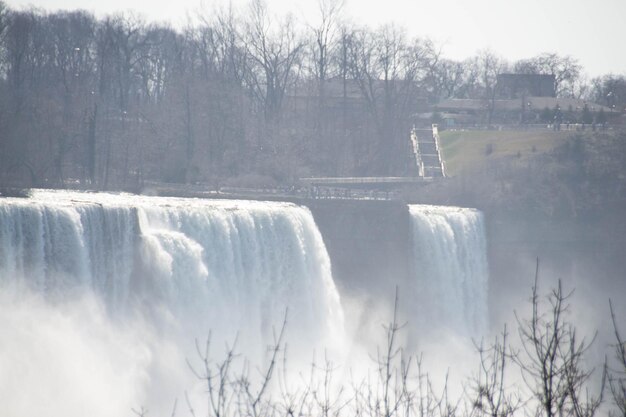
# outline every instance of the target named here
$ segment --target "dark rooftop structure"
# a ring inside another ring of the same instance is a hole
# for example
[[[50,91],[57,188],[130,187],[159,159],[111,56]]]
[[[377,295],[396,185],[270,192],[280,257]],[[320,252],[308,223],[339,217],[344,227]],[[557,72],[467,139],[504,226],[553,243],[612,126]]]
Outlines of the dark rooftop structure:
[[[523,109],[526,111],[540,111],[546,108],[553,109],[558,107],[563,111],[571,110],[578,113],[587,105],[591,112],[601,111],[608,113],[615,113],[611,108],[595,103],[580,99],[570,98],[540,97],[534,97],[528,96],[524,101],[513,99],[497,99],[492,102],[490,100],[472,99],[446,99],[441,101],[432,108],[436,111],[474,113],[487,111],[491,105],[494,111],[500,111],[519,112]]]
[[[552,74],[499,74],[497,77],[497,95],[499,98],[508,99],[521,98],[530,96],[535,97],[556,97],[555,82],[555,76]]]

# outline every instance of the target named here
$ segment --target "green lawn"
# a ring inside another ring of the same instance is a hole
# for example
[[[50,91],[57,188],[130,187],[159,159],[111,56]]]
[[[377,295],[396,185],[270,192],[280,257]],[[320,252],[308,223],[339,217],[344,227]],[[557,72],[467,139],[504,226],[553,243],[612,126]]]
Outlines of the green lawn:
[[[468,169],[480,168],[489,160],[518,155],[525,158],[532,153],[548,151],[566,140],[574,132],[557,132],[546,130],[528,130],[526,131],[444,131],[440,133],[442,158],[445,162],[448,176],[454,176]]]

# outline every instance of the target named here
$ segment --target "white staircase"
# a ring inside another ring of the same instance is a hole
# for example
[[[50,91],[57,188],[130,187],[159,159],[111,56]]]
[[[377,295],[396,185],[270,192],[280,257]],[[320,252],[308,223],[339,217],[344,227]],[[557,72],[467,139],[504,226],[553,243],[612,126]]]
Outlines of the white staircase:
[[[445,177],[445,166],[442,160],[440,150],[440,143],[437,124],[433,124],[431,129],[417,129],[414,127],[411,132],[411,142],[419,177],[428,178],[441,177]]]

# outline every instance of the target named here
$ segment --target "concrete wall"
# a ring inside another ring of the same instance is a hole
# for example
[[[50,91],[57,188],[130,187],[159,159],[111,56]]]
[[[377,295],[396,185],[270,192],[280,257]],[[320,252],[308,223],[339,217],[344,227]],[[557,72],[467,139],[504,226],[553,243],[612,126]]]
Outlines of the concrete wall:
[[[342,292],[357,295],[363,293],[382,292],[382,296],[392,298],[395,285],[409,282],[412,242],[410,218],[407,205],[398,201],[334,200],[311,200],[293,201],[307,206],[311,211],[320,230],[331,259],[335,281]]]

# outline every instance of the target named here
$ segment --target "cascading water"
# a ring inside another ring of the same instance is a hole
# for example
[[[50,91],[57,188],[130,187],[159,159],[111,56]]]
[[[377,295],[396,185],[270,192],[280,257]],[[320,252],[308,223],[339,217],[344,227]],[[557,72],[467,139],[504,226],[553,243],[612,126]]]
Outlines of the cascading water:
[[[413,231],[414,266],[415,279],[413,291],[415,298],[413,311],[422,330],[446,329],[462,335],[479,335],[487,330],[487,308],[488,270],[486,254],[486,240],[482,213],[475,209],[441,206],[417,205],[409,205]]]
[[[221,342],[238,336],[239,350],[258,362],[273,339],[273,325],[279,327],[288,308],[287,333],[290,355],[308,358],[316,347],[342,351],[344,340],[343,315],[324,243],[308,209],[287,203],[183,199],[59,191],[35,191],[31,199],[0,198],[0,331],[5,341],[0,348],[0,392],[12,392],[11,400],[0,405],[1,415],[126,415],[131,405],[158,404],[152,409],[163,410],[189,385],[184,359],[194,355],[192,341],[213,331],[214,353],[219,355]],[[401,304],[413,303],[410,320],[425,329],[435,326],[472,336],[485,330],[487,321],[487,266],[482,215],[474,209],[411,205],[415,278],[412,300],[401,299]]]
[[[120,330],[131,317],[142,316],[141,321],[152,323],[149,327],[171,342],[184,337],[192,346],[194,338],[204,338],[211,330],[222,341],[239,337],[238,349],[254,359],[262,357],[268,344],[273,343],[273,327],[280,327],[287,309],[287,335],[291,353],[310,355],[315,347],[340,348],[343,332],[343,312],[331,274],[330,261],[321,236],[308,209],[288,203],[169,198],[58,191],[34,191],[31,199],[0,198],[0,290],[5,305],[13,305],[11,312],[0,320],[0,331],[28,344],[47,343],[54,357],[55,343],[65,337],[74,338],[72,346],[83,346],[98,333],[89,323],[105,321],[98,308],[89,308],[83,313],[68,307],[72,314],[61,313],[63,303],[86,293],[100,301],[105,316],[111,317],[117,337],[110,337],[105,330],[95,340],[128,339],[128,330]],[[135,387],[151,378],[158,359],[153,347],[162,349],[165,343],[156,342],[148,347],[142,339],[132,351],[140,358],[129,363],[133,369],[146,362],[146,368],[137,372],[129,384]],[[0,361],[0,371],[11,372],[22,359],[19,348],[0,352],[13,360]],[[132,343],[115,341],[113,351],[128,352],[118,346]],[[49,338],[48,327],[58,329],[60,335]],[[22,320],[30,311],[38,311],[32,320]],[[30,302],[34,293],[44,302]],[[106,370],[128,365],[108,364]],[[85,352],[98,351],[93,347],[86,347]],[[58,413],[73,414],[64,408]]]

